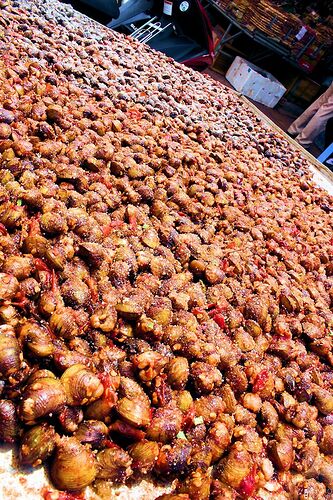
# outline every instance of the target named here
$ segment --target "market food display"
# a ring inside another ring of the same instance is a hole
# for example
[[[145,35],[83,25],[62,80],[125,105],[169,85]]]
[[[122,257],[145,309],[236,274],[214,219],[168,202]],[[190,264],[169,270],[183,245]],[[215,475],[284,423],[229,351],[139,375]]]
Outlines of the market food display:
[[[58,490],[79,491],[90,485],[101,493],[104,484],[135,483],[141,476],[174,481],[174,492],[162,498],[188,499],[281,498],[330,498],[333,487],[333,312],[333,198],[313,185],[305,158],[284,138],[259,119],[236,95],[218,84],[135,42],[84,19],[68,6],[49,1],[12,2],[0,0],[0,136],[1,166],[0,189],[0,439],[6,443],[18,443],[20,464],[49,467],[51,481]]]
[[[262,34],[287,49],[292,59],[307,72],[313,71],[318,62],[327,56],[328,60],[332,50],[333,30],[333,22],[332,15],[327,15],[332,7],[322,1],[318,2],[299,2],[291,0],[207,0],[212,4],[235,19],[243,28],[252,33]]]

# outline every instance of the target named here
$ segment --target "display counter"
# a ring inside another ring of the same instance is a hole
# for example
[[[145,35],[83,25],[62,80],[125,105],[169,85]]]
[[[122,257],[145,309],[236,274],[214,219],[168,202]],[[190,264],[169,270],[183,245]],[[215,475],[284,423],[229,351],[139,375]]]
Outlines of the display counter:
[[[81,16],[68,5],[49,0],[11,2],[0,0],[0,389],[0,440],[5,443],[0,452],[0,497],[34,499],[106,498],[155,499],[261,498],[265,499],[328,498],[333,488],[333,463],[331,458],[333,401],[332,382],[333,270],[331,173],[264,117],[252,104],[226,87],[135,41]]]

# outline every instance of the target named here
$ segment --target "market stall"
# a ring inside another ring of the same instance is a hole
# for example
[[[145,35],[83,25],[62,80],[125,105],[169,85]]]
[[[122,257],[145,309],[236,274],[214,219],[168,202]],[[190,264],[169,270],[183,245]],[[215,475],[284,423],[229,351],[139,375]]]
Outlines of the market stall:
[[[1,376],[0,439],[7,445],[0,452],[0,497],[35,499],[89,498],[164,499],[253,498],[276,499],[308,497],[327,500],[333,487],[332,296],[333,262],[331,174],[262,116],[243,98],[214,81],[131,39],[90,21],[68,6],[51,0],[17,1],[0,0],[0,372]],[[13,446],[17,446],[18,456],[12,461]]]
[[[256,56],[258,61],[266,56],[269,51],[279,54],[283,60],[305,72],[311,73],[319,62],[332,48],[333,31],[332,26],[318,23],[316,28],[309,26],[300,16],[287,12],[269,0],[256,1],[252,0],[206,0],[205,4],[214,7],[229,23],[216,49],[216,55],[228,43],[242,35],[249,37],[262,46],[262,51]]]

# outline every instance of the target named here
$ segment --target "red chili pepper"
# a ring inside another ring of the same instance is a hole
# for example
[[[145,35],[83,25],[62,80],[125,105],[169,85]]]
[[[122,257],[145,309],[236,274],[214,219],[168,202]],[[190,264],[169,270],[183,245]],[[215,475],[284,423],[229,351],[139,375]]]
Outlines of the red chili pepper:
[[[212,308],[209,304],[208,309],[210,309],[208,313],[210,317],[213,317],[218,314],[225,313],[226,309],[226,306],[222,306],[214,304]]]
[[[256,377],[254,382],[253,385],[253,392],[257,392],[263,389],[269,377],[269,373],[267,369],[263,369]]]
[[[1,235],[5,236],[9,233],[8,232],[5,226],[1,223],[0,224],[0,234],[3,234]]]
[[[196,316],[204,314],[204,309],[200,307],[195,307],[197,308],[193,308],[191,312]]]
[[[54,89],[54,88],[50,83],[46,83],[45,88],[45,92],[48,94],[53,93]]]
[[[112,183],[107,180],[103,178],[99,179],[99,181],[103,183],[108,189],[112,189],[114,186]]]
[[[159,407],[160,406],[165,406],[167,402],[168,388],[168,387],[165,380],[166,378],[166,374],[161,374],[158,378],[159,385],[155,388],[155,393],[158,400]]]
[[[97,285],[95,280],[91,277],[90,277],[86,279],[86,283],[90,291],[91,299],[92,302],[96,302],[98,301],[99,295]]]
[[[83,333],[84,332],[90,327],[90,321],[89,319],[81,325],[81,329]]]
[[[108,237],[111,233],[113,229],[121,229],[124,224],[125,223],[121,220],[112,220],[108,225],[104,226],[102,230],[103,232],[104,237]]]
[[[24,292],[20,291],[14,296],[14,300],[10,302],[10,304],[16,307],[23,308],[29,303],[29,301],[26,297]]]
[[[290,246],[286,241],[282,240],[277,240],[277,242],[281,247],[286,249],[288,250],[292,250],[292,248]]]
[[[40,233],[40,225],[38,220],[36,219],[34,219],[30,221],[29,226],[29,235],[30,237]]]
[[[178,215],[181,217],[186,217],[186,214],[184,212],[180,211],[179,210]]]
[[[195,410],[193,406],[184,414],[182,422],[182,430],[186,430],[185,431],[189,429],[194,426]]]
[[[139,119],[138,120],[142,118],[142,113],[138,110],[134,108],[132,108],[127,111],[127,115],[131,118],[135,119]]]
[[[43,489],[42,493],[44,500],[84,500],[84,496],[81,494],[70,493],[66,492]]]
[[[58,418],[61,424],[64,425],[69,415],[68,415],[70,411],[69,407],[65,407],[60,413],[57,418]]]
[[[226,325],[224,317],[220,314],[215,314],[212,318],[218,325],[221,329],[225,329]]]
[[[154,416],[155,411],[154,408],[151,407],[149,411],[150,415],[150,422],[151,422]]]
[[[137,220],[136,215],[130,215],[129,218],[129,223],[131,231],[136,232],[137,230]]]
[[[300,230],[295,226],[291,229],[290,233],[291,235],[296,236],[299,234]]]
[[[39,271],[43,271],[47,272],[51,274],[51,271],[49,267],[39,258],[35,258],[34,260],[35,268]]]
[[[111,389],[113,391],[116,389],[119,384],[119,383],[115,385],[115,377],[112,377],[110,374],[106,373],[100,373],[99,372],[98,377],[102,384],[105,390],[104,394],[102,395],[104,396],[107,390]]]
[[[124,221],[120,220],[112,220],[110,224],[112,228],[117,229],[122,228],[124,224]]]
[[[54,268],[53,270],[52,268],[51,277],[51,289],[53,293],[55,293],[57,288],[57,278],[55,272]]]
[[[228,269],[229,265],[229,263],[227,259],[225,258],[221,260],[221,262],[220,267],[222,271],[226,271]]]
[[[118,399],[115,391],[111,388],[106,388],[102,397],[103,400],[113,404],[116,405]]]
[[[110,385],[110,375],[106,373],[98,373],[97,375],[104,388],[105,389],[109,387]]]
[[[107,224],[109,225],[103,226],[102,230],[104,238],[108,237],[110,234],[112,230],[112,228],[111,224]]]
[[[120,447],[115,443],[109,440],[103,440],[103,445],[108,448],[115,448],[119,449]]]
[[[217,305],[216,303],[209,303],[208,305],[207,303],[207,308],[208,310],[213,309],[214,309],[218,306]]]
[[[241,495],[245,496],[245,498],[248,498],[252,496],[255,490],[256,484],[256,472],[257,468],[255,464],[251,469],[250,473],[241,481],[240,485],[238,490]]]

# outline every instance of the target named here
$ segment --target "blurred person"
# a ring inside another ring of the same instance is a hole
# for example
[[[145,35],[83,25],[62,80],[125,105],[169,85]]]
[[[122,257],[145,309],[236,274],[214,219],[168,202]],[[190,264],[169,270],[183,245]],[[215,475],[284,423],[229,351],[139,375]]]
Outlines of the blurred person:
[[[333,142],[333,117],[328,120],[325,131],[325,149],[330,146]]]
[[[319,134],[324,131],[328,120],[333,117],[333,81],[327,90],[313,103],[290,125],[288,132],[297,142],[305,148],[308,148]]]

